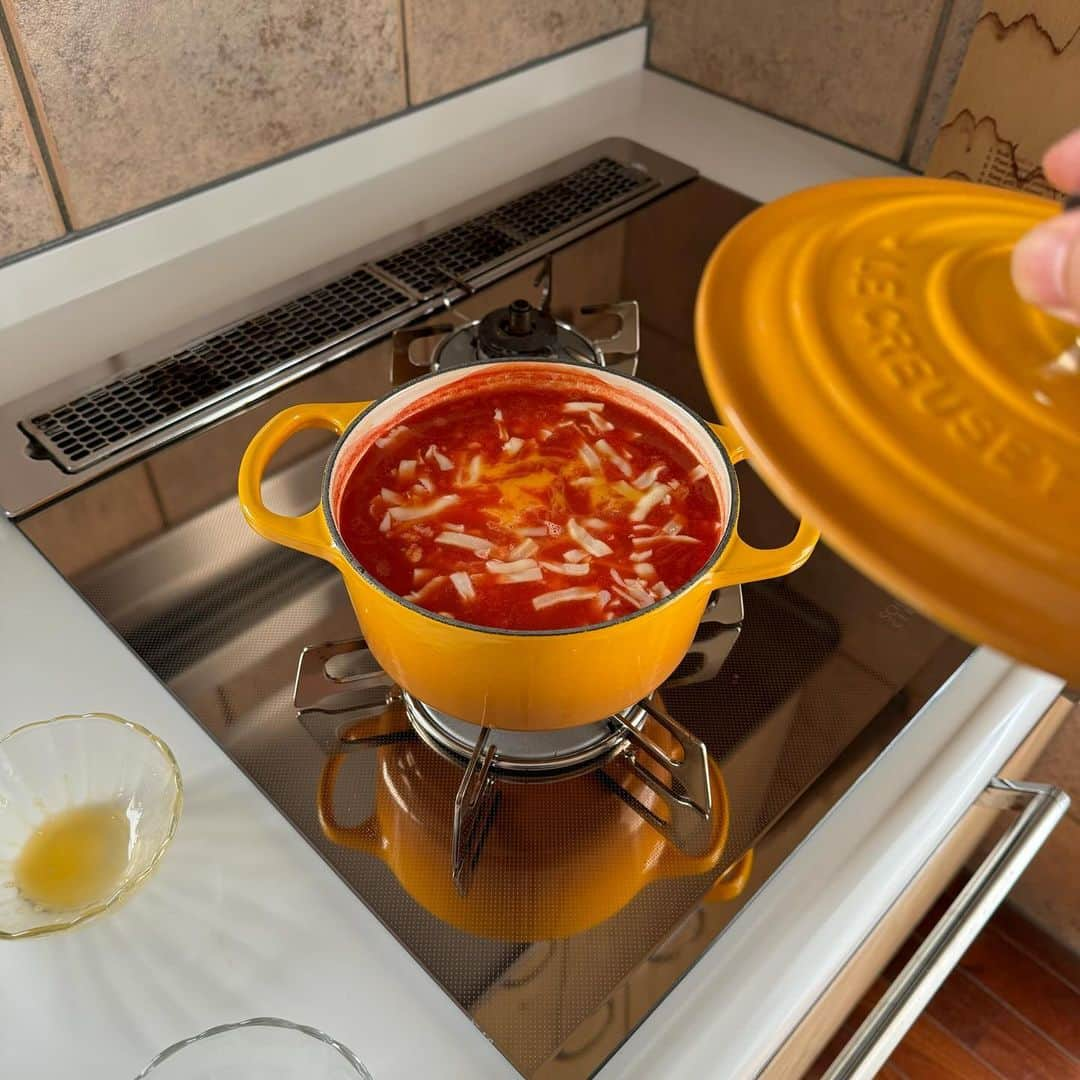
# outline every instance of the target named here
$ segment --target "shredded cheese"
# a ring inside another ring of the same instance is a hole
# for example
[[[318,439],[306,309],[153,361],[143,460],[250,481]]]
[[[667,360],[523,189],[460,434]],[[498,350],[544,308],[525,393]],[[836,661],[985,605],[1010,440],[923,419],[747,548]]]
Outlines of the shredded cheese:
[[[545,569],[557,574],[565,576],[587,576],[591,571],[590,566],[586,563],[556,563],[545,561],[541,561],[540,566]]]
[[[461,501],[457,494],[448,494],[435,499],[429,503],[417,506],[393,506],[388,512],[389,517],[395,522],[412,521],[435,516]]]
[[[466,572],[455,572],[450,575],[450,580],[461,599],[467,601],[474,599],[476,595],[475,589],[469,576]]]
[[[485,563],[486,570],[494,574],[513,574],[537,568],[537,561],[528,557],[509,561],[490,560]]]
[[[375,440],[375,444],[380,448],[384,448],[391,445],[395,442],[402,436],[408,433],[409,429],[404,424],[393,428],[384,436]]]
[[[567,525],[567,529],[575,542],[589,554],[599,557],[613,554],[613,549],[606,543],[593,536],[578,523],[575,518],[570,518]]]
[[[596,450],[609,459],[612,463],[625,477],[629,477],[633,470],[629,461],[621,455],[604,439],[598,439],[595,445]]]
[[[579,448],[578,453],[588,468],[593,472],[600,472],[602,468],[602,462],[594,449],[587,443],[583,443]]]
[[[649,488],[630,512],[629,516],[630,520],[637,522],[643,521],[653,509],[670,496],[669,490],[665,484],[656,483]]]
[[[539,581],[543,580],[543,574],[539,567],[534,568],[514,573],[496,576],[496,581],[501,584],[523,583]]]
[[[539,611],[560,604],[593,599],[599,595],[598,590],[581,587],[570,588],[542,594],[532,598],[532,604],[535,610]]]
[[[491,542],[485,538],[466,533],[442,532],[435,539],[435,543],[464,549],[472,551],[480,558],[485,558],[490,554],[492,546]]]
[[[539,551],[539,546],[533,538],[527,538],[510,551],[509,558],[514,559],[524,558],[535,554]]]
[[[658,464],[640,474],[633,482],[633,486],[642,491],[646,490],[654,484],[665,467],[663,464]]]

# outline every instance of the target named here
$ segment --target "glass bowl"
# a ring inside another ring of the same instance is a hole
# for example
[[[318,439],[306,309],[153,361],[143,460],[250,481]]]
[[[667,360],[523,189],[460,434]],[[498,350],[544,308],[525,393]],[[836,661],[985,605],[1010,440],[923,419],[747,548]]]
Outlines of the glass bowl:
[[[349,1049],[326,1034],[312,1027],[273,1017],[257,1017],[245,1021],[217,1026],[170,1046],[155,1057],[134,1080],[296,1080],[372,1080],[371,1075]]]
[[[0,938],[17,938],[69,928],[114,906],[147,879],[175,833],[182,806],[182,784],[178,767],[170,748],[144,727],[110,714],[67,715],[25,725],[0,738]]]

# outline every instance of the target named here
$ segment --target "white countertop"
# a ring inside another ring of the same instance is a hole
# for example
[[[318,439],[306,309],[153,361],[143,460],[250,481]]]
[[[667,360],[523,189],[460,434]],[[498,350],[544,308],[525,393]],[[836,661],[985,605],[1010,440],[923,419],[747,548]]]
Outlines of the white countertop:
[[[106,710],[139,720],[172,746],[184,776],[186,804],[178,833],[157,874],[118,911],[69,933],[0,944],[0,1076],[116,1080],[133,1076],[160,1048],[211,1025],[261,1014],[279,1015],[324,1029],[354,1049],[376,1077],[500,1077],[514,1074],[501,1056],[158,682],[8,522],[0,520],[0,634],[7,704],[0,731],[60,713]],[[12,397],[338,254],[600,138],[622,134],[695,165],[708,176],[762,200],[819,181],[891,171],[881,162],[641,69],[645,36],[639,30],[519,74],[0,271],[0,346],[5,356],[33,358],[0,368],[0,399]],[[753,1075],[1056,694],[1061,682],[980,649],[781,869],[603,1072],[605,1076],[710,1075],[730,1079]],[[530,114],[530,140],[506,140],[503,126]]]

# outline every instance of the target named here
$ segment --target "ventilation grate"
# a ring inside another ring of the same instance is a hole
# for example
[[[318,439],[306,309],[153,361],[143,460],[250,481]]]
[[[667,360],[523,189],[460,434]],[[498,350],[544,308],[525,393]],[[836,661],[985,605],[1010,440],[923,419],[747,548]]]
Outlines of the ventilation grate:
[[[568,175],[375,262],[375,273],[365,267],[276,308],[261,313],[135,371],[117,377],[65,403],[20,421],[20,427],[32,439],[32,452],[48,455],[69,474],[83,470],[181,419],[363,331],[399,315],[404,318],[419,303],[456,285],[494,264],[527,254],[573,225],[599,216],[623,200],[659,184],[645,172],[604,155]]]
[[[529,243],[550,236],[572,224],[610,208],[614,203],[652,183],[649,175],[604,156],[565,177],[500,206],[486,214],[438,234],[377,262],[377,267],[426,299],[487,267]]]
[[[520,246],[520,240],[499,229],[491,214],[457,226],[378,262],[378,267],[424,297],[440,292],[483,267],[505,256]]]
[[[514,200],[495,211],[495,215],[524,239],[529,240],[565,227],[577,220],[630,194],[649,182],[649,177],[638,170],[621,164],[609,158],[602,158],[564,178]]]
[[[62,466],[74,472],[190,411],[250,383],[333,342],[410,305],[410,297],[362,268],[321,288],[236,325],[150,365],[116,378],[55,409],[33,416],[22,424],[24,431],[41,443]]]

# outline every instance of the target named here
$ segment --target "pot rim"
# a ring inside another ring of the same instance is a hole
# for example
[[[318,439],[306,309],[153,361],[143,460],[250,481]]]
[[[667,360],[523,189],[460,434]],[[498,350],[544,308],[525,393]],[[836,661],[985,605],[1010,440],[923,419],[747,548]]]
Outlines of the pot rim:
[[[664,597],[640,609],[604,622],[569,628],[519,630],[481,625],[445,616],[422,607],[389,589],[368,572],[343,541],[330,505],[330,481],[340,453],[354,430],[373,407],[384,403],[401,392],[414,389],[419,383],[461,374],[458,368],[428,373],[394,388],[371,402],[349,422],[330,453],[323,471],[320,506],[335,549],[367,584],[407,609],[444,625],[483,633],[512,637],[541,638],[583,634],[624,624],[657,611],[695,588],[712,569],[729,544],[737,522],[740,504],[740,493],[733,462],[726,448],[707,422],[695,411],[667,392],[642,379],[604,367],[596,367],[597,372],[646,387],[683,412],[701,427],[718,450],[727,474],[731,504],[723,532],[708,559],[694,576]],[[535,364],[579,368],[584,366],[574,361],[520,356],[482,361],[469,365],[467,370],[524,362]]]

